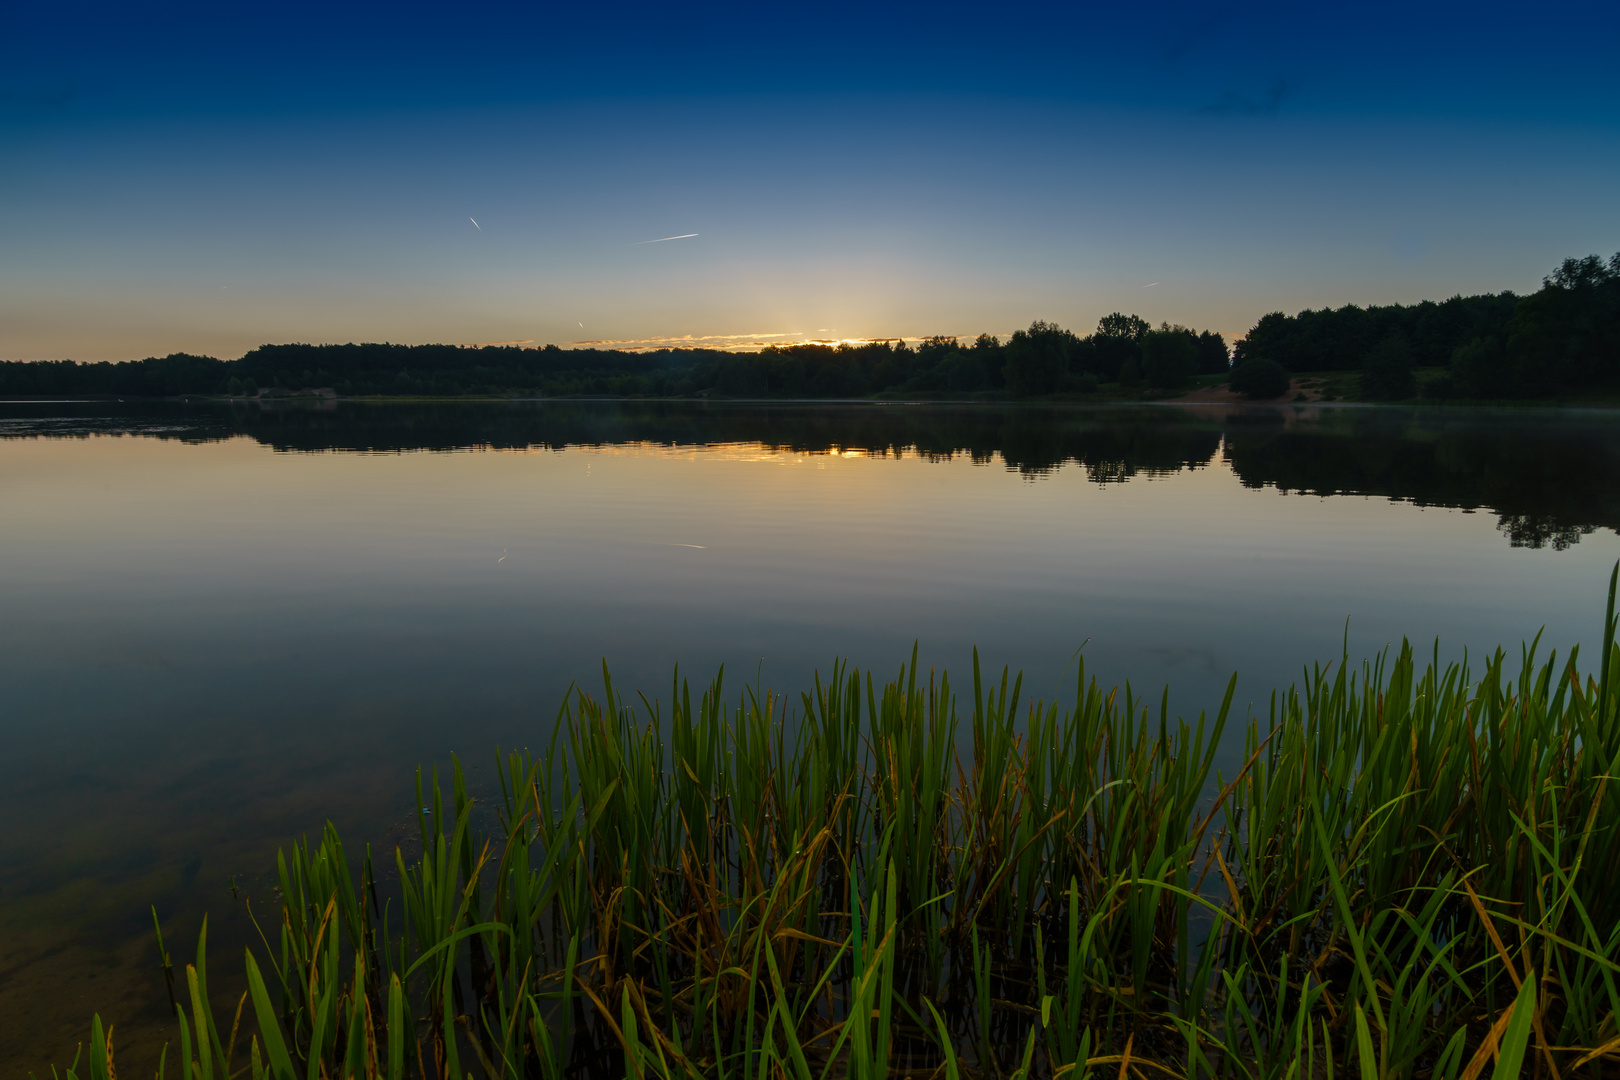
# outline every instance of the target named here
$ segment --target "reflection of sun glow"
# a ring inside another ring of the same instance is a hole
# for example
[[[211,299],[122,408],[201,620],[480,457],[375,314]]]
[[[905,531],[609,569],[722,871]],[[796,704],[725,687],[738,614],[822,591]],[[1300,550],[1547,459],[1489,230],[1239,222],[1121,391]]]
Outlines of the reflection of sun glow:
[[[501,454],[528,455],[568,452],[607,458],[654,458],[696,461],[757,462],[777,464],[797,464],[826,459],[862,459],[882,457],[900,459],[908,455],[898,447],[876,452],[867,449],[835,446],[825,450],[811,449],[789,449],[760,442],[675,445],[652,442],[627,442],[609,445],[574,444],[554,447],[486,447],[482,449]]]

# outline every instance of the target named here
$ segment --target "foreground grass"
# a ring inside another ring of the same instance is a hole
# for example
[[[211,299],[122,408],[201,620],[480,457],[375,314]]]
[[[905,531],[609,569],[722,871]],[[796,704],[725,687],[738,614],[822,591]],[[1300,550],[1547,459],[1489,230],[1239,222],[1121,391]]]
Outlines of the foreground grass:
[[[669,701],[626,700],[605,673],[601,695],[571,694],[545,752],[503,755],[499,833],[479,836],[459,764],[446,790],[418,775],[421,857],[394,856],[399,895],[383,904],[370,852],[352,861],[334,829],[277,857],[282,907],[261,952],[244,957],[249,992],[217,1013],[208,995],[205,928],[183,973],[164,952],[177,1023],[166,1064],[185,1080],[446,1077],[1053,1077],[1359,1077],[1600,1076],[1620,1060],[1620,791],[1610,796],[1620,745],[1613,578],[1597,677],[1582,676],[1576,659],[1490,656],[1482,673],[1417,661],[1409,647],[1361,666],[1317,668],[1243,727],[1243,764],[1233,776],[1212,769],[1232,700],[1191,725],[1080,674],[1071,702],[1025,702],[1019,679],[974,677],[968,695],[910,663],[888,684],[841,665],[793,701],[746,689],[728,707],[720,677],[695,697],[678,675]],[[95,1019],[87,1059],[66,1074],[113,1080],[113,1039]]]

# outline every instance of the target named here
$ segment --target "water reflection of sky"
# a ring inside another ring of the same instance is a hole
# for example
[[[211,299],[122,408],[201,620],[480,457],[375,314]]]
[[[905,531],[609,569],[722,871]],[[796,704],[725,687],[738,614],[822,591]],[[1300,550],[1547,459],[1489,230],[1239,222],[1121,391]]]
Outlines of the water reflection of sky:
[[[242,433],[207,442],[143,435],[0,439],[0,676],[12,778],[1,796],[13,827],[2,840],[0,1013],[14,1015],[51,950],[76,933],[56,1005],[99,986],[127,1001],[155,992],[141,922],[151,901],[169,915],[228,910],[227,877],[262,882],[272,845],[331,819],[386,849],[408,806],[410,768],[458,752],[487,771],[491,748],[539,741],[571,680],[593,683],[605,656],[620,683],[666,696],[673,665],[704,681],[724,662],[734,689],[747,680],[795,690],[839,655],[889,671],[919,642],[924,664],[950,668],[965,683],[973,645],[988,664],[1023,667],[1031,693],[1051,696],[1078,647],[1100,678],[1170,691],[1173,712],[1216,705],[1229,673],[1240,672],[1238,701],[1258,705],[1308,663],[1337,659],[1346,636],[1356,659],[1408,636],[1449,656],[1517,643],[1546,625],[1549,645],[1595,640],[1619,538],[1601,528],[1564,549],[1513,547],[1490,508],[1422,507],[1376,495],[1289,496],[1234,474],[1243,436],[1228,431],[1204,466],[1146,466],[1121,484],[1073,462],[1028,475],[985,455],[771,450],[760,443],[575,445],[532,452],[283,452]],[[73,1006],[26,1036],[61,1059],[91,1005]],[[126,1029],[133,1055],[146,1037],[136,1014]]]

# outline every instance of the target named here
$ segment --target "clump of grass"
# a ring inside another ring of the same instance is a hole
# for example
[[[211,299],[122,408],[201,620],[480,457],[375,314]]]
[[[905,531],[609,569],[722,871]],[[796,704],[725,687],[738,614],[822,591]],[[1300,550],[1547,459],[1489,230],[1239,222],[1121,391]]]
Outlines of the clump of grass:
[[[911,658],[889,682],[839,663],[794,701],[752,688],[728,698],[722,673],[696,694],[678,672],[666,701],[624,698],[604,668],[601,693],[571,692],[543,752],[501,754],[500,831],[479,835],[459,762],[448,780],[417,775],[421,856],[395,855],[399,902],[382,905],[369,851],[355,864],[333,828],[277,858],[283,907],[262,954],[245,957],[248,989],[228,1025],[218,1021],[206,987],[206,926],[175,999],[181,1080],[449,1077],[947,1077],[1340,1077],[1602,1076],[1620,1057],[1620,792],[1610,792],[1620,751],[1620,679],[1612,576],[1597,677],[1526,645],[1514,665],[1499,649],[1476,678],[1465,665],[1420,664],[1409,645],[1364,664],[1319,667],[1242,726],[1243,766],[1229,777],[1213,766],[1231,717],[1232,683],[1217,710],[1190,723],[1080,673],[1068,702],[1026,701],[1020,679],[973,670],[970,697]],[[95,1020],[89,1076],[112,1080],[112,1038]]]

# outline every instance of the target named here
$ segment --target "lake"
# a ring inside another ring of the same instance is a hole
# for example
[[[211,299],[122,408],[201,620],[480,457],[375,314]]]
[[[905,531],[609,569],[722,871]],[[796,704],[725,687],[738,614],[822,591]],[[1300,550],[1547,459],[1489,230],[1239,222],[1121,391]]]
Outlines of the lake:
[[[206,403],[0,402],[0,718],[8,764],[0,805],[0,1058],[13,1076],[68,1061],[94,1010],[119,1024],[119,1062],[144,1073],[170,1029],[150,910],[155,904],[177,961],[189,960],[202,913],[209,912],[216,1002],[236,999],[241,946],[257,940],[242,903],[274,919],[274,849],[333,820],[354,847],[371,842],[381,865],[414,829],[413,769],[462,756],[476,791],[490,778],[494,749],[542,742],[570,685],[599,686],[604,659],[618,684],[667,698],[675,665],[699,683],[725,663],[727,683],[797,690],[840,655],[889,677],[911,653],[966,680],[975,645],[986,667],[1022,669],[1027,693],[1048,698],[1070,687],[1077,651],[1100,680],[1168,696],[1172,713],[1215,708],[1233,671],[1239,706],[1264,715],[1270,694],[1312,663],[1365,658],[1405,638],[1448,659],[1521,643],[1545,627],[1542,649],[1598,644],[1608,574],[1620,553],[1620,413],[1567,410],[1383,409],[1353,406],[1072,406],[607,402],[261,405]]]

